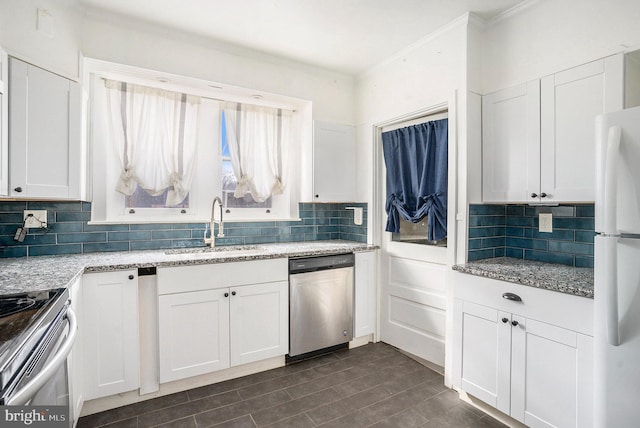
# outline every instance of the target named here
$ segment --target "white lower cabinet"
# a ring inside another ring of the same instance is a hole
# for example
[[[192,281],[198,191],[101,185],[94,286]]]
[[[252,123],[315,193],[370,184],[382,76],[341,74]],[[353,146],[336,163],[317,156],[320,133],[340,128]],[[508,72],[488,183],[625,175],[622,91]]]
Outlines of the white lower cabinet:
[[[243,286],[231,288],[230,309],[230,360],[231,366],[235,366],[287,354],[288,350],[288,281],[277,282]]]
[[[458,274],[456,278],[456,299],[454,303],[455,334],[454,381],[455,386],[530,427],[593,427],[591,409],[593,388],[592,383],[593,329],[592,300],[539,289]],[[502,299],[504,293],[515,293],[523,299],[519,302]],[[464,281],[471,281],[471,285],[459,285]],[[487,306],[491,299],[496,300],[493,306]],[[470,292],[469,287],[477,288]]]
[[[161,383],[178,380],[264,359],[285,355],[288,351],[288,272],[287,259],[276,259],[194,266],[158,268],[159,312],[159,354]]]
[[[360,252],[355,254],[354,311],[354,337],[356,338],[375,333],[376,290],[375,285],[375,252],[372,251],[368,252]]]
[[[223,295],[229,293],[225,290],[207,290],[194,292],[164,295],[159,296],[159,309],[160,379],[161,383],[224,369],[229,367],[229,299]]]
[[[137,389],[139,385],[138,285],[137,270],[126,270],[110,272],[85,274],[82,279],[83,299],[84,307],[82,333],[84,349],[84,391],[86,400],[103,397]]]

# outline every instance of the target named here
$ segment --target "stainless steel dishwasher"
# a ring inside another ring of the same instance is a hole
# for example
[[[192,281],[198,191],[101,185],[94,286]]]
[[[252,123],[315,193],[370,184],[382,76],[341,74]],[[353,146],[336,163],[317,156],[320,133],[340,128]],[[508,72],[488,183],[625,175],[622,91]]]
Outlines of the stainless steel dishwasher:
[[[289,260],[290,305],[290,321],[289,325],[290,339],[289,356],[293,357],[349,342],[353,337],[353,306],[354,268],[355,258],[353,253],[293,259]]]

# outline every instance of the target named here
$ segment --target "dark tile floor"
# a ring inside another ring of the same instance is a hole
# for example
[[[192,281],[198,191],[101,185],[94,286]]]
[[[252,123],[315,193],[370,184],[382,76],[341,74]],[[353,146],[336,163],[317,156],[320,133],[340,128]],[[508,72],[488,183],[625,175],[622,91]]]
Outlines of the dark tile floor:
[[[98,427],[248,427],[290,427],[294,428],[317,427],[396,427],[504,427],[504,425],[473,407],[459,400],[458,394],[444,387],[442,376],[407,357],[389,345],[377,343],[349,350],[339,351],[272,370],[126,406],[81,418],[77,428]]]

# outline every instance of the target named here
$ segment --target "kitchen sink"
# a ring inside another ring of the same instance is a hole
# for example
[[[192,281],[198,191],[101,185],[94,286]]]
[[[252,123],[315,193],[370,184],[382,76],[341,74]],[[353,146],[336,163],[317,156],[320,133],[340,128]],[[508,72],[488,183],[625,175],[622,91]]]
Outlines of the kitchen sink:
[[[265,250],[261,247],[256,245],[243,245],[239,246],[235,246],[205,247],[181,248],[177,249],[165,250],[164,253],[168,255],[184,254],[205,255],[220,254],[221,256],[228,255],[226,256],[239,255],[237,256],[246,255],[254,255],[264,253]]]

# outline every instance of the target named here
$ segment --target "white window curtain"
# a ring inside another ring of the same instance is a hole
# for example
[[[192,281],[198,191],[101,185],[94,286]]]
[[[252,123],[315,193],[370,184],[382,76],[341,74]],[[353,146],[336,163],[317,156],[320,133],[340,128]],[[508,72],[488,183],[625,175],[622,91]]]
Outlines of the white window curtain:
[[[224,107],[227,137],[233,171],[238,183],[234,196],[238,198],[244,197],[249,191],[253,199],[257,202],[263,202],[271,196],[283,193],[286,185],[288,159],[291,134],[292,119],[291,112],[286,110],[236,103],[227,103]]]
[[[171,206],[181,203],[189,193],[194,169],[194,161],[196,153],[197,122],[200,97],[138,85],[105,79],[106,83],[110,134],[110,140],[114,146],[120,159],[122,171],[115,190],[129,196],[135,192],[137,186],[141,187],[152,196],[158,196],[168,189],[166,206]]]

